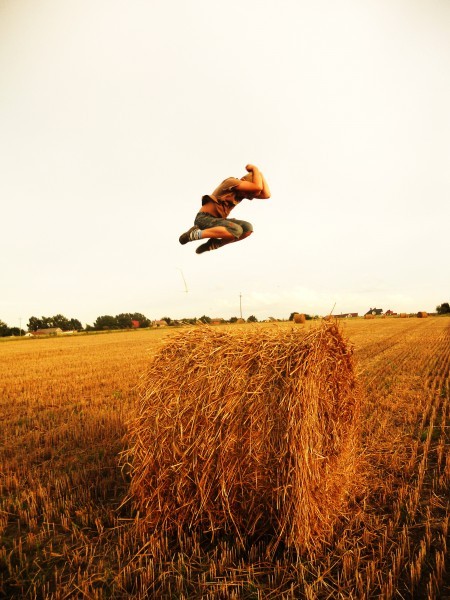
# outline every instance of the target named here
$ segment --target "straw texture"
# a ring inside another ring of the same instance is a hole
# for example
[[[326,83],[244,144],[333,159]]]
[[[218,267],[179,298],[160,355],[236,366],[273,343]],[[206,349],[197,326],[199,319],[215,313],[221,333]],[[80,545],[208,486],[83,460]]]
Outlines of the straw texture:
[[[142,518],[154,532],[181,536],[189,530],[217,534],[230,533],[238,537],[269,535],[274,549],[280,541],[302,552],[320,543],[345,508],[346,496],[354,474],[359,401],[351,351],[335,322],[325,322],[305,335],[304,329],[258,328],[223,332],[206,326],[185,331],[169,340],[150,365],[136,418],[130,422],[128,462],[131,466],[131,495]]]

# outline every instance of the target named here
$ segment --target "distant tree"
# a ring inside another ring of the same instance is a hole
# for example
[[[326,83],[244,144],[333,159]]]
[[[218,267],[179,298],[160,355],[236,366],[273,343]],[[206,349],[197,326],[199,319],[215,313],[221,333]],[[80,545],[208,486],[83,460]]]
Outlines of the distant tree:
[[[117,322],[117,326],[121,329],[132,328],[132,315],[129,313],[121,313],[121,314],[115,316]]]
[[[24,330],[17,327],[8,327],[8,325],[2,321],[0,319],[0,337],[13,336],[20,336],[25,334]]]
[[[54,317],[47,317],[43,316],[40,318],[32,316],[30,318],[27,326],[29,331],[36,331],[40,329],[44,329],[54,327],[53,322]]]
[[[83,326],[79,320],[74,318],[68,319],[64,315],[58,314],[57,315],[50,317],[43,316],[39,318],[32,316],[30,318],[27,326],[29,331],[36,331],[40,329],[55,328],[59,328],[65,331],[78,330],[82,330]]]
[[[258,319],[253,315],[252,315],[248,317],[247,322],[258,322]]]
[[[69,319],[67,319],[64,315],[58,314],[52,317],[51,318],[51,324],[50,326],[55,328],[59,328],[64,331],[68,331],[71,329]]]
[[[232,317],[229,319],[229,323],[236,323],[238,319],[237,317]]]
[[[109,315],[105,315],[103,316],[99,316],[94,323],[94,330],[101,330],[118,329],[118,323],[116,317]]]
[[[78,319],[72,318],[69,320],[70,330],[82,331],[83,327],[81,323]]]
[[[6,335],[15,336],[21,336],[25,334],[25,332],[24,330],[17,327],[13,327],[8,329],[8,334]]]
[[[181,323],[185,324],[194,325],[197,323],[197,319],[195,318],[183,318],[182,320],[181,318]]]
[[[450,304],[447,302],[446,302],[436,307],[436,312],[439,314],[446,314],[450,313]]]
[[[151,325],[151,321],[141,313],[136,312],[132,314],[132,320],[139,321],[139,325],[141,328],[144,327],[148,327]]]
[[[0,337],[3,337],[8,335],[8,331],[9,329],[7,324],[0,320]]]
[[[41,329],[45,328],[43,318],[39,318],[32,316],[29,320],[27,327],[28,327],[28,331],[38,331],[36,330]]]
[[[198,320],[205,324],[210,324],[211,322],[211,318],[205,315],[204,315]]]

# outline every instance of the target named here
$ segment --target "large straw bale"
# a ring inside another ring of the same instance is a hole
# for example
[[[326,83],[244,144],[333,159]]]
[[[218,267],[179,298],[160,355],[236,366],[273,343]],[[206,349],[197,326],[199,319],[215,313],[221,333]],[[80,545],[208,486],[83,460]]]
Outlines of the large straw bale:
[[[336,323],[325,323],[307,333],[294,327],[223,331],[206,327],[189,330],[170,338],[151,362],[135,420],[130,421],[128,462],[131,468],[130,494],[144,523],[156,534],[182,535],[190,531],[203,532],[209,535],[232,534],[243,540],[245,536],[269,536],[273,550],[281,541],[301,552],[321,543],[346,505],[355,470],[359,398],[355,379],[352,353]]]
[[[293,318],[294,323],[299,324],[303,324],[306,322],[306,318],[305,314],[294,313]]]
[[[424,311],[420,311],[417,313],[417,317],[420,318],[426,318],[428,317],[428,313]]]

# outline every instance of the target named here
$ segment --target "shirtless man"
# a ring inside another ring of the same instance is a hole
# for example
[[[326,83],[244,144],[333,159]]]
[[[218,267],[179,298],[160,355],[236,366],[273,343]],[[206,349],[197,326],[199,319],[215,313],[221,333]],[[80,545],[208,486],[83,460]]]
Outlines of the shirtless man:
[[[232,177],[226,179],[215,189],[213,193],[202,197],[202,206],[195,219],[194,226],[180,236],[179,241],[183,245],[191,241],[203,239],[208,239],[208,241],[199,246],[196,250],[197,255],[209,251],[230,243],[243,240],[253,232],[253,226],[249,222],[228,218],[230,211],[245,198],[251,200],[255,198],[262,199],[270,199],[270,191],[267,183],[263,175],[255,165],[248,164],[245,169],[249,172],[240,179]]]

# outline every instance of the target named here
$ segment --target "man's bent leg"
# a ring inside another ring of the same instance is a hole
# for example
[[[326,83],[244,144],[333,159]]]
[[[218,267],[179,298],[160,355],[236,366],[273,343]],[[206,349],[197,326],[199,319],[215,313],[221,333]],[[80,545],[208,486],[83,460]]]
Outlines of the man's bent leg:
[[[199,212],[194,223],[201,229],[201,238],[209,238],[208,242],[203,244],[197,248],[196,253],[201,254],[204,252],[215,249],[227,244],[242,240],[247,237],[252,233],[253,229],[252,225],[248,222],[235,219],[225,219],[217,218],[205,213]]]
[[[218,226],[206,229],[201,231],[201,239],[207,238],[218,239],[226,239],[230,241],[235,241],[239,236],[242,232],[242,230],[239,231],[236,227],[236,233],[233,233],[230,229],[223,226]]]
[[[233,223],[230,227],[220,226],[213,227],[201,230],[196,224],[179,237],[179,242],[183,245],[191,241],[210,238],[219,239],[228,239],[231,241],[235,241],[242,233],[242,228],[239,226]]]
[[[236,242],[242,240],[251,235],[252,231],[242,234],[239,238],[215,239],[214,238],[210,239],[205,243],[199,246],[196,250],[196,254],[201,254],[208,251],[217,249],[227,244]]]

